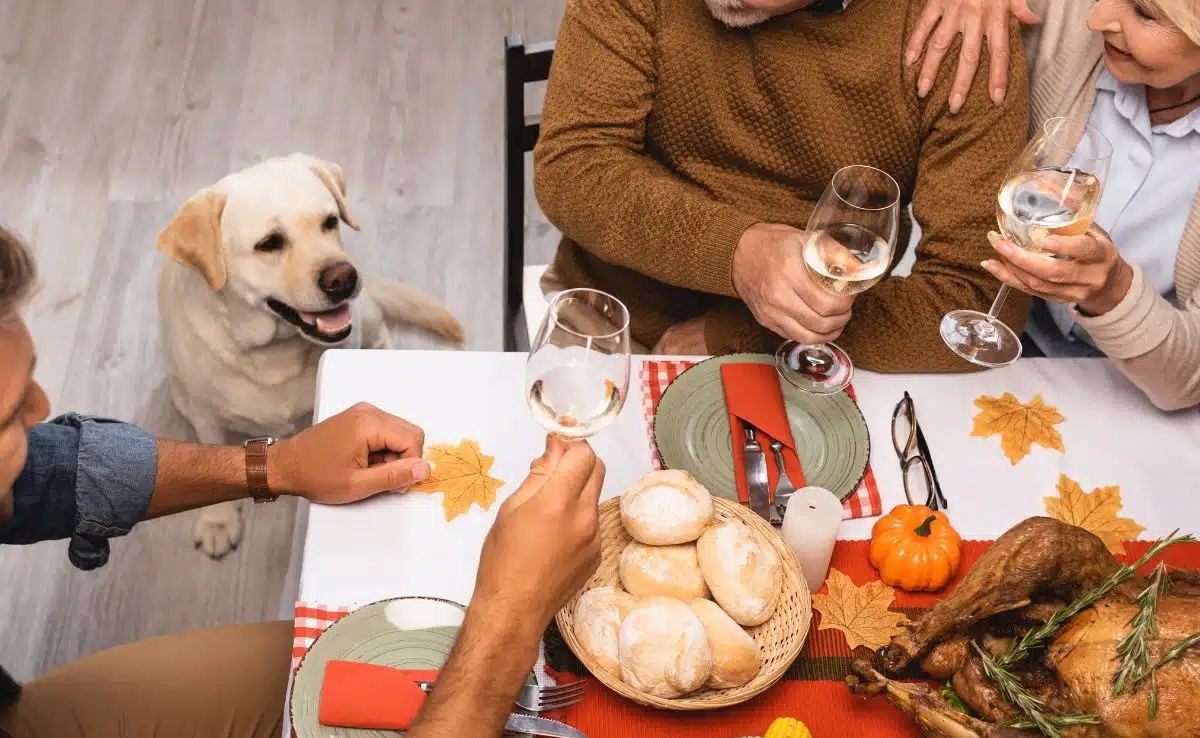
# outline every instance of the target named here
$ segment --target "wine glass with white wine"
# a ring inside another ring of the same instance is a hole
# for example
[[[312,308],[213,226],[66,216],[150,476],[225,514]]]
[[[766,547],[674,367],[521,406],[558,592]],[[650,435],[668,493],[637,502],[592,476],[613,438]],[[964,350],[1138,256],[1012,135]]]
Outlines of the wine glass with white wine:
[[[624,404],[629,384],[631,354],[628,310],[622,302],[607,293],[590,289],[570,289],[559,293],[552,299],[529,354],[526,371],[527,400],[534,418],[548,432],[570,439],[580,439],[592,436],[614,421]]]
[[[851,165],[838,170],[833,176],[808,220],[802,258],[811,278],[823,289],[837,295],[853,295],[869,289],[883,278],[891,264],[898,233],[900,189],[895,180],[882,170],[862,165]],[[853,365],[847,354],[835,344],[808,344],[788,340],[776,351],[776,368],[781,377],[802,391],[813,394],[830,394],[843,390],[853,378]]]
[[[1002,234],[1024,250],[1050,258],[1057,258],[1044,253],[1043,244],[1049,236],[1077,236],[1087,233],[1092,224],[1111,161],[1112,147],[1107,138],[1080,118],[1061,117],[1049,119],[1010,167],[997,201],[996,218]],[[997,317],[1010,289],[1007,285],[1002,285],[989,311],[955,310],[945,315],[940,325],[941,336],[949,348],[964,359],[978,365],[993,368],[1007,366],[1021,357],[1022,349],[1019,337]]]

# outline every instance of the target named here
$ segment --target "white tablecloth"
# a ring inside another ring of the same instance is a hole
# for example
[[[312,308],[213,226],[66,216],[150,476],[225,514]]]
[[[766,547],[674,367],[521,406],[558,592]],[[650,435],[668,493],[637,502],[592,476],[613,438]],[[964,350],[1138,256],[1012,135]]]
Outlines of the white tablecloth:
[[[871,460],[886,510],[904,502],[899,469],[890,438],[891,411],[906,389],[913,396],[956,527],[965,537],[992,539],[1025,517],[1045,514],[1043,497],[1054,495],[1060,472],[1079,482],[1086,491],[1104,485],[1120,485],[1125,514],[1148,528],[1143,537],[1160,538],[1177,527],[1200,534],[1200,494],[1192,483],[1200,474],[1200,412],[1160,413],[1105,360],[1022,360],[1005,369],[954,376],[858,374],[854,384],[872,439]],[[475,438],[484,453],[497,457],[491,473],[507,483],[499,492],[500,501],[526,476],[529,462],[543,451],[544,433],[533,421],[525,404],[523,354],[398,351],[337,351],[325,352],[318,383],[317,418],[323,419],[363,400],[422,425],[429,444]],[[486,512],[477,507],[450,523],[445,522],[439,494],[386,495],[352,506],[310,506],[300,579],[300,600],[333,605],[352,605],[395,596],[427,595],[469,603],[482,542],[499,505]],[[1067,449],[1065,454],[1037,447],[1014,468],[1001,451],[999,438],[970,437],[977,396],[1011,392],[1025,402],[1038,392],[1066,418],[1058,427]],[[608,468],[604,498],[614,497],[651,468],[641,403],[642,391],[635,366],[627,404],[615,423],[591,441]],[[875,518],[843,522],[841,538],[867,538]]]

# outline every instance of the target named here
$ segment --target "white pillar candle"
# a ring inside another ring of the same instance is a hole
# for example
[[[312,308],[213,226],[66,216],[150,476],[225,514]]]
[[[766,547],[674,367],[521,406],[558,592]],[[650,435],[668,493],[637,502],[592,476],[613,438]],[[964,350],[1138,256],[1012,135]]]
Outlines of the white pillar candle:
[[[782,536],[795,555],[811,593],[816,593],[824,584],[843,514],[842,504],[831,491],[819,487],[806,487],[795,492],[789,499],[781,529]]]

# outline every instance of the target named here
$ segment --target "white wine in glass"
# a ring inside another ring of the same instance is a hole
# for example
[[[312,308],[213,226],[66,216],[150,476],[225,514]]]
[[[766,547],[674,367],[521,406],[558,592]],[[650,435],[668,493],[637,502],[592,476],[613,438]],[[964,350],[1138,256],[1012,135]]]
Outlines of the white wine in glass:
[[[1050,258],[1055,257],[1044,253],[1044,241],[1051,236],[1075,236],[1085,234],[1091,226],[1102,194],[1102,182],[1107,176],[1112,153],[1112,146],[1105,136],[1081,119],[1060,117],[1048,120],[1011,167],[997,199],[996,219],[1002,234],[1024,250]],[[943,317],[940,327],[941,336],[949,348],[963,358],[977,365],[994,368],[1008,365],[1020,358],[1022,351],[1019,337],[997,317],[1009,291],[1008,285],[1002,285],[988,313],[971,310],[954,310]]]
[[[854,165],[841,168],[834,174],[808,220],[802,254],[804,264],[813,281],[825,291],[838,295],[855,295],[877,284],[887,273],[894,253],[898,231],[900,187],[887,172],[868,166]],[[835,344],[806,344],[786,340],[776,352],[776,367],[780,376],[798,389],[811,394],[830,394],[843,390],[853,378],[853,365],[848,355]]]
[[[623,406],[629,385],[630,359],[629,313],[625,306],[611,295],[592,289],[573,289],[558,293],[552,300],[531,348],[527,363],[527,401],[534,418],[547,432],[574,439],[590,437],[612,423]]]

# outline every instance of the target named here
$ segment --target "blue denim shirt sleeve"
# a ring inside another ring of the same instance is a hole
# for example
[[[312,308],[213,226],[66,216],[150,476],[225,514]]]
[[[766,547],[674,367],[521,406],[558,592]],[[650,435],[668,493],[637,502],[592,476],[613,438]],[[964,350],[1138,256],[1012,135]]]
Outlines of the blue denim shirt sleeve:
[[[144,515],[152,496],[157,469],[157,443],[154,437],[132,424],[69,413],[38,425],[28,432],[28,459],[13,488],[13,517],[0,524],[0,543],[25,544],[46,540],[69,538],[68,557],[74,566],[88,571],[104,565],[109,560],[109,538],[126,535]]]

